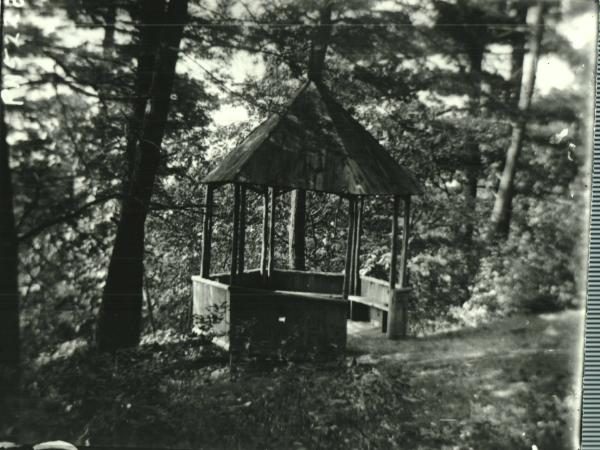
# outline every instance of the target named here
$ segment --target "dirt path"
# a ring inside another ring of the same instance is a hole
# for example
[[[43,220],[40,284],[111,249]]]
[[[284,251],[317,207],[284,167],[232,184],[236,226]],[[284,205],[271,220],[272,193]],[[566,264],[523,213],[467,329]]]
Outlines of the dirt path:
[[[579,383],[575,381],[580,372],[581,356],[581,330],[584,314],[580,311],[567,311],[562,313],[513,317],[483,327],[459,330],[422,338],[391,342],[377,330],[367,327],[353,327],[349,334],[349,348],[358,365],[372,365],[374,370],[399,371],[409,376],[411,394],[415,400],[415,419],[419,424],[424,441],[423,448],[457,449],[482,448],[490,449],[537,448],[541,450],[558,450],[575,448],[574,441],[578,427]]]
[[[584,316],[583,311],[566,311],[561,313],[522,316],[516,316],[476,328],[467,328],[429,336],[398,341],[388,341],[382,333],[375,327],[360,323],[349,323],[348,347],[350,352],[365,360],[370,357],[374,360],[383,360],[417,362],[425,363],[443,360],[459,360],[489,356],[503,358],[521,354],[526,355],[541,352],[555,352],[559,351],[576,354],[577,348],[581,343],[581,328]]]

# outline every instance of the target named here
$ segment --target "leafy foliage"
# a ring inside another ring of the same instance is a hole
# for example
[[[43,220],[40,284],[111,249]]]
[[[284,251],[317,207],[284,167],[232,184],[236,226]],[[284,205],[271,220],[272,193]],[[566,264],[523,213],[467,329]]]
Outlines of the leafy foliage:
[[[490,316],[503,316],[522,310],[533,312],[544,312],[577,306],[581,301],[576,292],[573,261],[575,256],[572,251],[575,247],[573,230],[578,228],[579,217],[563,215],[571,208],[570,202],[562,200],[552,204],[543,203],[531,206],[526,215],[526,231],[519,235],[513,234],[505,245],[497,249],[482,261],[481,269],[470,299],[457,314],[462,317],[476,319],[484,319]],[[568,220],[557,220],[557,216]]]

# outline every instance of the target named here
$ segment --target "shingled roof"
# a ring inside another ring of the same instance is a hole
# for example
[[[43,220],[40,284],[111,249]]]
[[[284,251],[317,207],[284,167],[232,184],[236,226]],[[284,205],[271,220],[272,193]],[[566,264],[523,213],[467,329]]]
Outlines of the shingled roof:
[[[308,80],[301,87],[281,113],[275,113],[253,130],[219,165],[203,179],[203,183],[235,182],[283,188],[298,188],[308,190],[341,194],[368,195],[395,194],[406,196],[419,193],[420,189],[413,175],[406,169],[400,166],[369,132],[358,122],[335,100],[325,86]]]

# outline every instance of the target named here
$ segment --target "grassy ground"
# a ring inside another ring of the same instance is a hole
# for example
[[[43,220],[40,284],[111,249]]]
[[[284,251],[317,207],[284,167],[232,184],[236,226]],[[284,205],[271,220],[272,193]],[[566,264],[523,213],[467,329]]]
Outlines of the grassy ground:
[[[568,311],[555,314],[520,316],[499,321],[487,326],[443,334],[422,339],[399,342],[385,341],[380,334],[372,330],[356,333],[350,339],[349,348],[356,353],[357,361],[392,370],[401,365],[408,373],[410,390],[419,399],[415,417],[420,426],[420,434],[427,443],[426,448],[484,448],[489,449],[530,448],[534,445],[543,450],[574,448],[578,429],[577,417],[579,409],[578,381],[580,368],[582,312]]]
[[[195,342],[174,342],[167,340],[118,355],[116,360],[83,349],[68,357],[51,359],[28,372],[25,378],[27,396],[23,396],[21,424],[23,442],[62,439],[76,444],[200,448],[300,448],[509,449],[570,449],[577,424],[573,419],[578,403],[573,376],[578,374],[577,347],[583,315],[573,311],[549,315],[510,318],[484,327],[400,342],[388,342],[379,332],[352,324],[347,359],[326,365],[288,365],[229,370],[225,356]]]

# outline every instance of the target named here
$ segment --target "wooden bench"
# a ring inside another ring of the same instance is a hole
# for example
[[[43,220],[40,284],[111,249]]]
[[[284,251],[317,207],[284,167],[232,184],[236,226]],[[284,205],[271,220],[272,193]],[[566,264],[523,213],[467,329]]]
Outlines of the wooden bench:
[[[364,276],[360,276],[360,295],[349,295],[348,299],[350,302],[350,319],[360,321],[368,321],[381,326],[381,331],[385,333],[387,330],[387,318],[389,307],[389,301],[391,294],[388,282],[370,277]],[[403,288],[398,285],[394,290],[394,294],[398,300],[398,312],[402,317],[402,332],[406,333],[406,300],[411,288]]]

